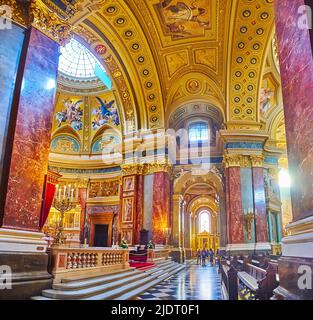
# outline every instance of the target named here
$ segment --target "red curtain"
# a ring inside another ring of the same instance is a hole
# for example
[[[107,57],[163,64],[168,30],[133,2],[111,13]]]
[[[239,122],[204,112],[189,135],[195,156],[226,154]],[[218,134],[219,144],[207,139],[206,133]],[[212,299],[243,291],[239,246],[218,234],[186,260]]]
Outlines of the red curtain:
[[[41,210],[40,225],[39,224],[40,229],[42,229],[48,217],[53,201],[56,189],[56,184],[54,178],[53,180],[49,174],[45,176],[45,184],[43,196],[43,202]]]

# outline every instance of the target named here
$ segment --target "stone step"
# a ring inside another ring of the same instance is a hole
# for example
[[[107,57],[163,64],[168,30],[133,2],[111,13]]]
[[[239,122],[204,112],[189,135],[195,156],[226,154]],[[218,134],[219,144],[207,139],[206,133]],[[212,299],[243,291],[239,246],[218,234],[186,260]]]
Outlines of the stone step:
[[[103,277],[104,275],[103,273],[99,273],[95,274],[91,272],[91,274],[89,275],[78,276],[74,276],[62,279],[61,282],[64,283],[74,282],[79,281],[83,281],[89,279],[95,279],[101,277]],[[135,271],[136,269],[137,268],[130,267],[126,269],[120,269],[112,271],[109,272],[105,274],[105,276],[110,276],[113,275],[123,273],[127,271]]]
[[[131,276],[142,273],[138,270],[129,270],[127,271],[121,272],[114,274],[104,275],[100,277],[91,278],[73,281],[67,282],[62,282],[57,284],[53,284],[52,289],[57,290],[74,290],[85,289],[94,286],[102,284],[108,283],[121,279],[123,279],[128,276]]]
[[[87,300],[94,300],[115,299],[127,297],[131,298],[136,296],[172,275],[184,269],[186,267],[173,262],[169,262],[153,270],[139,271],[124,271],[124,275],[121,273],[114,275],[103,276],[102,278],[87,279],[80,281],[58,284],[54,286],[54,289],[43,290],[42,296],[33,297],[32,300],[74,300],[78,299]],[[100,281],[104,281],[104,283],[98,282]]]
[[[172,271],[164,275],[163,275],[156,279],[144,285],[134,289],[114,299],[115,300],[129,300],[139,296],[140,295],[161,282],[165,280],[171,276],[178,273],[186,268],[182,264],[182,266],[177,267]]]
[[[86,286],[86,282],[82,285],[86,287],[80,288],[77,282],[78,289],[74,290],[59,290],[51,289],[43,290],[42,293],[43,296],[49,298],[66,300],[69,299],[80,299],[98,294],[127,284],[133,282],[143,279],[150,275],[158,276],[158,274],[162,272],[162,269],[155,271],[154,270],[143,272],[139,271],[126,276],[114,281],[107,283],[102,283],[91,286]]]
[[[142,291],[139,289],[145,285],[149,285],[149,289],[157,283],[164,281],[166,279],[172,274],[176,273],[178,269],[177,265],[174,265],[167,269],[164,269],[162,273],[157,275],[151,275],[135,282],[133,282],[129,284],[97,295],[85,298],[82,300],[109,300],[118,299],[122,296],[133,290],[137,289],[142,292]],[[146,291],[146,289],[143,290]],[[154,281],[157,280],[159,281]]]

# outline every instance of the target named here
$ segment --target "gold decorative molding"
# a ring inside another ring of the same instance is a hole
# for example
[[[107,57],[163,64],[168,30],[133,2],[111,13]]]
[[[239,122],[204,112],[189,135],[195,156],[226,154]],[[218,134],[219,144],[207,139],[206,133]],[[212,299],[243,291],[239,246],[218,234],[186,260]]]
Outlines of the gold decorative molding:
[[[87,188],[89,183],[89,179],[79,179],[77,183],[77,187],[80,189],[81,188]]]
[[[160,172],[164,172],[169,174],[171,177],[172,171],[172,165],[171,165],[167,163],[155,162],[156,163],[138,164],[131,164],[121,165],[123,173],[124,176],[131,175],[145,175],[152,174]]]
[[[26,28],[30,25],[29,14],[29,9],[28,4],[25,4],[25,2],[14,0],[2,0],[1,2],[1,6],[7,6],[11,9],[9,10],[1,13],[1,17],[4,18],[8,19],[16,23],[21,26]]]
[[[38,0],[31,0],[30,7],[30,20],[32,21],[31,25],[46,35],[53,40],[62,45],[69,41],[72,36],[72,26],[67,22],[63,20],[59,17],[57,13],[51,11],[42,1]]]

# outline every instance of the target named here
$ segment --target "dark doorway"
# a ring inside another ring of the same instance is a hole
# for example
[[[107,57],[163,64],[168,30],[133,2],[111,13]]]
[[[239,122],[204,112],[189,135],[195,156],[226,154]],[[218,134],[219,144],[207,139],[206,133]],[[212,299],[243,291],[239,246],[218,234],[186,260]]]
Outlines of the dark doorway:
[[[108,225],[98,224],[95,225],[94,245],[96,247],[107,247],[108,245]]]

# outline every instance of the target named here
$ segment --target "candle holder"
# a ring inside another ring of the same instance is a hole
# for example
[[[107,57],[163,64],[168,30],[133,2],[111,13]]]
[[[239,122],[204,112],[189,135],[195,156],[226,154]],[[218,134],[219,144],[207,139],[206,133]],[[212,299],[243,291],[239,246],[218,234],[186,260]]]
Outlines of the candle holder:
[[[251,240],[252,238],[252,223],[254,219],[254,213],[252,209],[249,209],[247,212],[245,209],[244,213],[244,217],[245,227],[247,234],[248,240]]]
[[[171,229],[169,228],[164,228],[163,232],[164,232],[165,239],[166,241],[165,246],[168,246],[170,234],[171,233]]]
[[[60,216],[58,224],[57,224],[55,232],[53,236],[54,240],[54,244],[52,245],[61,245],[65,244],[66,240],[66,237],[64,233],[64,222],[65,214],[75,208],[74,201],[74,194],[75,190],[73,187],[71,190],[71,185],[67,185],[69,186],[64,186],[64,189],[58,186],[56,192],[55,197],[53,202],[53,206],[60,214]]]

